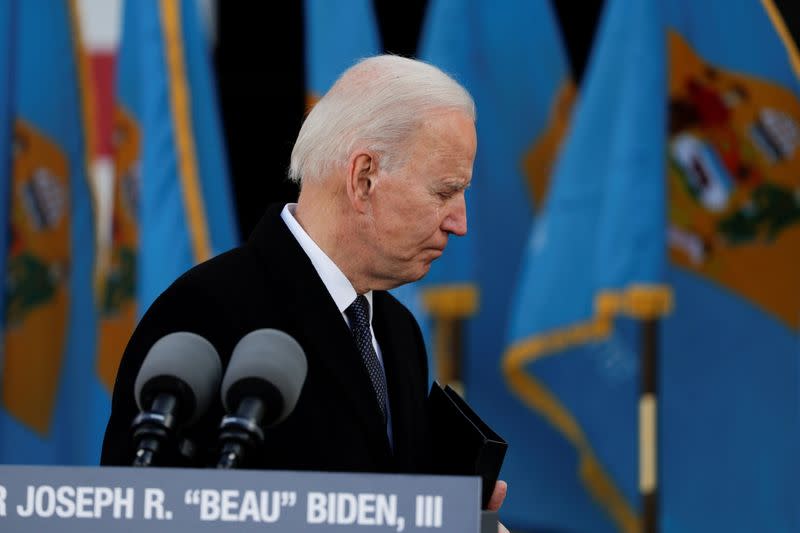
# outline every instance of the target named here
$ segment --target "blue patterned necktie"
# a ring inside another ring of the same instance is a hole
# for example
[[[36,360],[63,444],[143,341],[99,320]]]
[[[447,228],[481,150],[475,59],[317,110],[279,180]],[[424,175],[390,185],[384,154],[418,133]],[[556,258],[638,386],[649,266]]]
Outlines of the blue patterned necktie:
[[[386,424],[386,416],[387,388],[385,374],[372,343],[372,336],[369,317],[369,303],[364,295],[358,295],[351,305],[345,310],[356,345],[369,374],[384,421]]]

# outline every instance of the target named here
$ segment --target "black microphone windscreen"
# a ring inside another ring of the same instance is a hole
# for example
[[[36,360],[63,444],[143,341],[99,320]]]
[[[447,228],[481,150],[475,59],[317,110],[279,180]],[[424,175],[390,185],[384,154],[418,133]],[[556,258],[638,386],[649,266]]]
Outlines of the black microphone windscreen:
[[[175,332],[162,337],[151,347],[140,369],[135,382],[135,398],[140,410],[146,410],[149,406],[145,405],[146,387],[155,380],[167,383],[178,380],[186,386],[193,396],[193,405],[183,408],[191,411],[183,413],[187,423],[191,423],[207,410],[213,397],[217,392],[221,380],[222,370],[219,355],[211,343],[199,335],[188,332]]]
[[[307,374],[307,361],[304,351],[294,338],[284,332],[273,329],[259,329],[246,335],[236,344],[222,383],[221,394],[226,410],[230,412],[235,409],[236,405],[229,405],[231,399],[229,393],[236,387],[237,383],[258,379],[270,384],[279,392],[283,402],[282,409],[273,423],[279,423],[291,414],[297,402]]]

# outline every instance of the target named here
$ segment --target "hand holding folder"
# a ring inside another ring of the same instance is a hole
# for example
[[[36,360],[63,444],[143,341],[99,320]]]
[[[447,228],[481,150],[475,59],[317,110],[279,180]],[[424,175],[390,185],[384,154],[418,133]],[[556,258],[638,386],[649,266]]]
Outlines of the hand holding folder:
[[[439,475],[479,475],[482,480],[482,508],[486,509],[498,478],[508,445],[501,437],[490,428],[450,386],[443,388],[438,382],[434,382],[428,397],[433,445],[434,468]]]

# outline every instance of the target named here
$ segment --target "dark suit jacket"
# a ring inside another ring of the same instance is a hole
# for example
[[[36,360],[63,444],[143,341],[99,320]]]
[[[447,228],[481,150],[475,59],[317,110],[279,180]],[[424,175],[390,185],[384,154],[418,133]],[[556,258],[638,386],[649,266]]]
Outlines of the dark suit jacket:
[[[107,465],[130,465],[133,453],[128,430],[137,412],[133,390],[136,375],[150,347],[165,334],[177,331],[192,331],[208,339],[216,348],[225,367],[236,343],[247,333],[258,328],[273,328],[285,331],[300,343],[308,359],[308,375],[294,412],[282,423],[266,431],[264,448],[256,453],[255,468],[337,471],[427,472],[430,465],[430,448],[425,406],[428,387],[427,358],[419,327],[410,312],[385,291],[374,291],[373,327],[383,355],[393,424],[394,451],[390,448],[375,394],[349,329],[305,253],[280,218],[280,208],[269,209],[246,244],[195,267],[176,280],[151,306],[134,332],[123,355],[114,390],[111,417],[106,431],[101,462]],[[183,434],[197,446],[198,454],[186,466],[206,466],[213,463],[217,428],[224,411],[218,398],[208,413]]]

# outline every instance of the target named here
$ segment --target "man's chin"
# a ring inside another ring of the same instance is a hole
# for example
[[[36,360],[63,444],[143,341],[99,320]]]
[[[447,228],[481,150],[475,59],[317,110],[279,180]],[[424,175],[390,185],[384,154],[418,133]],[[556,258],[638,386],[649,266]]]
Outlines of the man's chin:
[[[420,267],[416,270],[412,276],[412,279],[408,282],[413,282],[418,281],[427,275],[431,267],[432,261],[427,261],[422,263]]]
[[[431,267],[433,260],[425,260],[414,264],[412,268],[408,268],[401,272],[396,272],[393,276],[384,278],[385,285],[376,288],[383,290],[390,290],[399,286],[418,281],[427,275]]]
[[[428,273],[430,269],[431,262],[424,262],[419,265],[415,268],[407,272],[402,276],[402,280],[399,285],[411,283],[418,281],[425,277]]]

